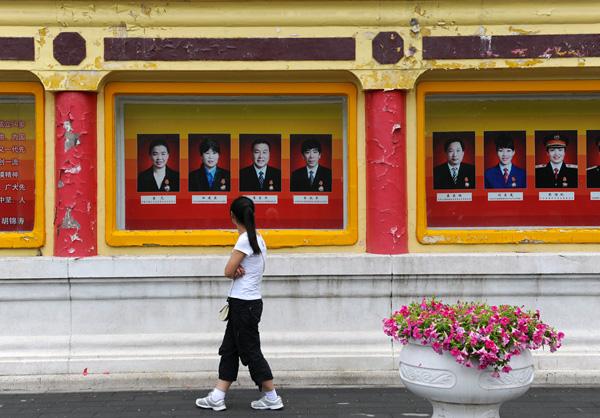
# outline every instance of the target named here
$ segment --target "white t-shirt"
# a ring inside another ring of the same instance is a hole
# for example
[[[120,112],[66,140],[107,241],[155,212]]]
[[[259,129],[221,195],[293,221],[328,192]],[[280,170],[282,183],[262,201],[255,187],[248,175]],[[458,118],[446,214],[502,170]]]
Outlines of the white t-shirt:
[[[234,250],[238,250],[246,255],[243,259],[240,265],[245,271],[245,275],[232,280],[229,297],[246,300],[254,300],[261,299],[260,286],[264,269],[267,250],[265,243],[260,234],[257,234],[257,241],[262,254],[253,255],[253,250],[249,242],[247,233],[243,233],[239,237],[235,245]]]

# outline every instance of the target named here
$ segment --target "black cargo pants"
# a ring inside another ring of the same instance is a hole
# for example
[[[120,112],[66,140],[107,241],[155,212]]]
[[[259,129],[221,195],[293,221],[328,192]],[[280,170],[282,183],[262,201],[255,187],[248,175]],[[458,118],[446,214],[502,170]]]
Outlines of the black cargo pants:
[[[254,300],[244,300],[233,298],[229,298],[230,313],[225,333],[219,352],[221,358],[219,366],[219,379],[226,381],[233,382],[237,380],[240,359],[243,365],[248,366],[251,378],[261,390],[261,382],[274,379],[270,367],[263,355],[261,349],[259,330],[259,323],[261,318],[263,307],[262,299]]]

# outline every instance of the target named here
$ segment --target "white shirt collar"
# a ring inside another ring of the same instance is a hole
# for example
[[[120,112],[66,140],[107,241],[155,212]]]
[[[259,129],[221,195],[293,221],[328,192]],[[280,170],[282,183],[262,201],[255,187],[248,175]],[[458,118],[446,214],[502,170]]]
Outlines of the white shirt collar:
[[[561,162],[561,163],[557,165],[552,162],[550,162],[553,170],[554,172],[554,169],[558,169],[559,172],[564,162]]]
[[[510,163],[506,166],[501,166],[503,165],[499,164],[500,171],[504,174],[504,170],[505,168],[508,169],[508,173],[510,173],[512,169],[512,163]]]
[[[166,167],[164,167],[157,170],[153,170],[153,175],[156,182],[158,188],[160,189],[161,186],[164,179],[166,175]]]
[[[447,162],[449,169],[451,173],[454,168],[458,169],[457,170],[457,174],[459,170],[460,172],[460,164],[457,166],[456,167],[452,166],[448,163]]]
[[[253,166],[255,170],[257,177],[259,176],[259,172],[263,171],[263,176],[266,177],[267,167],[269,166],[266,166],[261,169],[258,169],[253,163]]]
[[[307,171],[307,176],[310,177],[310,173],[311,171],[313,172],[313,176],[316,176],[316,173],[319,167],[318,163],[316,167],[312,169],[307,166],[305,166]]]

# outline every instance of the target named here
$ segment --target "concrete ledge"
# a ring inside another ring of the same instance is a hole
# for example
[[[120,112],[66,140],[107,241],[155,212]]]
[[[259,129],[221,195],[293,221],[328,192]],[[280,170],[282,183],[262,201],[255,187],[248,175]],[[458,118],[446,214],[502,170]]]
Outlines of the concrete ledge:
[[[81,375],[9,376],[0,376],[0,392],[29,393],[105,391],[152,390],[170,390],[193,389],[204,391],[213,387],[217,379],[217,372],[199,372],[197,373],[135,373],[98,375],[94,374]],[[298,388],[309,387],[358,386],[381,386],[404,387],[397,371],[359,372],[350,371],[342,372],[333,372],[309,370],[305,371],[283,372],[274,371],[276,386],[280,388],[291,387]],[[563,386],[600,386],[600,374],[595,371],[573,372],[548,370],[542,373],[536,372],[533,385],[542,387]],[[240,380],[234,383],[234,387],[251,389],[256,387],[245,370],[240,370]]]

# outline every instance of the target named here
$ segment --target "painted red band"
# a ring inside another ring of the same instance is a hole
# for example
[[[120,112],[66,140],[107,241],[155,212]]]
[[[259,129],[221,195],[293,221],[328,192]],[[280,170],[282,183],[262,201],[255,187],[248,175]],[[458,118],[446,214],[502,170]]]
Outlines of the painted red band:
[[[366,149],[367,239],[366,244],[367,252],[379,254],[400,254],[408,252],[407,222],[406,171],[406,92],[396,90],[394,91],[369,91],[366,96]]]
[[[56,184],[57,188],[54,227],[55,232],[54,247],[54,255],[62,257],[83,257],[97,255],[97,149],[96,145],[97,129],[97,95],[93,93],[71,92],[62,92],[55,95],[55,126]]]

